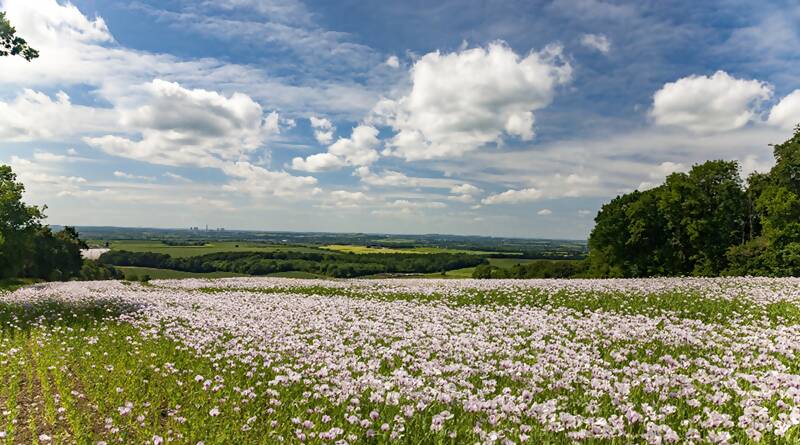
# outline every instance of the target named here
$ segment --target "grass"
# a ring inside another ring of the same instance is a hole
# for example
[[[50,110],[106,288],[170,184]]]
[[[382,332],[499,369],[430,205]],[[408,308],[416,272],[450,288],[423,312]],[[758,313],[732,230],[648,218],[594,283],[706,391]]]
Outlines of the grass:
[[[505,268],[509,268],[515,265],[520,264],[525,264],[537,261],[542,261],[537,259],[527,259],[519,258],[521,259],[509,258],[489,258],[490,265]]]
[[[168,254],[174,257],[187,257],[196,256],[214,253],[231,252],[296,252],[319,253],[324,251],[314,247],[302,246],[271,245],[267,244],[247,242],[216,242],[210,243],[200,246],[173,246],[167,245],[158,241],[114,241],[110,243],[111,250],[125,250],[133,252],[150,252]]]
[[[476,267],[467,267],[469,268],[464,268],[447,271],[444,275],[440,273],[433,273],[422,275],[426,278],[447,278],[460,279],[471,278]],[[533,259],[525,259],[521,258],[517,259],[513,258],[488,258],[489,262],[491,265],[503,268],[509,268],[518,264],[524,264],[541,260]]]
[[[42,281],[34,278],[7,278],[5,279],[0,279],[0,292],[12,291],[23,286],[36,283]]]
[[[464,268],[451,270],[447,271],[443,274],[441,272],[435,273],[431,273],[422,275],[422,277],[427,278],[444,278],[461,279],[465,279],[472,278],[472,275],[476,267],[470,267]]]
[[[140,278],[145,274],[149,275],[151,279],[170,279],[193,278],[221,278],[247,276],[247,275],[221,271],[204,273],[196,273],[166,269],[126,266],[114,266],[124,273],[126,277],[130,277],[134,275]]]
[[[267,276],[272,277],[292,278],[307,279],[330,279],[330,277],[323,275],[302,271],[288,271],[286,272],[279,272],[267,275]]]
[[[322,246],[323,249],[339,252],[361,254],[381,253],[388,254],[432,254],[443,253],[481,255],[488,255],[499,254],[499,252],[481,251],[458,249],[453,249],[434,247],[393,248],[373,246],[355,245],[337,245],[330,245]]]

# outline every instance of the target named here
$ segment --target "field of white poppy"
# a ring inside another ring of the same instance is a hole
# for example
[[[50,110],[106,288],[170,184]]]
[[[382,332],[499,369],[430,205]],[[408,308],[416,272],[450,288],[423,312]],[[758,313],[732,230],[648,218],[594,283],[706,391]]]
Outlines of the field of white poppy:
[[[233,278],[229,279],[156,281],[148,285],[117,282],[81,282],[41,284],[0,295],[0,443],[190,444],[363,443],[450,444],[672,443],[791,444],[800,440],[800,279],[705,279],[486,281],[460,280],[367,280],[333,281]]]

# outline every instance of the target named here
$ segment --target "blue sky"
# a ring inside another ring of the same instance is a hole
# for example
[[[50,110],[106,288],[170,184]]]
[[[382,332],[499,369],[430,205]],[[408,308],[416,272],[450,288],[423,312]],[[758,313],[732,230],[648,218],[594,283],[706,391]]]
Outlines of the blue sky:
[[[743,175],[772,166],[770,144],[786,139],[800,119],[800,7],[795,2],[709,1],[632,2],[592,0],[401,2],[265,0],[162,1],[112,1],[0,0],[17,31],[42,53],[31,64],[19,58],[0,59],[0,161],[11,165],[27,185],[29,202],[47,205],[50,224],[174,227],[204,226],[248,229],[472,234],[585,239],[601,204],[619,193],[652,187],[670,174],[707,159],[739,159]]]

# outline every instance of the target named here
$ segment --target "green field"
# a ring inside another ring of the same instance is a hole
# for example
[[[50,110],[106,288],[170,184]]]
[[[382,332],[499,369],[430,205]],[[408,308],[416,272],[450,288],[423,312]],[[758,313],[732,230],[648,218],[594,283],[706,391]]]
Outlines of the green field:
[[[489,258],[490,265],[505,268],[509,268],[515,265],[520,264],[524,264],[536,261],[541,261],[536,259],[527,259],[519,258],[521,259],[509,258]]]
[[[461,253],[475,255],[489,255],[498,254],[499,252],[482,251],[444,248],[434,247],[393,248],[375,246],[355,245],[345,245],[333,244],[320,247],[323,249],[339,252],[347,253],[364,254],[380,253],[389,254],[429,254],[446,253],[457,254]]]
[[[143,275],[147,274],[152,279],[172,279],[195,278],[223,278],[248,276],[231,272],[219,272],[197,273],[174,270],[142,267],[120,266],[115,267],[122,271],[128,277],[135,276],[139,278]],[[321,275],[299,271],[291,271],[287,272],[281,272],[265,275],[271,277],[295,278],[312,279],[325,279],[330,278]]]
[[[113,250],[124,250],[134,252],[150,252],[168,254],[173,257],[188,257],[214,253],[229,252],[274,252],[279,251],[306,252],[310,253],[317,252],[325,252],[317,248],[302,246],[274,245],[261,243],[224,241],[210,243],[200,246],[171,246],[158,241],[112,241],[109,246]]]
[[[11,291],[23,286],[41,281],[37,279],[31,278],[9,278],[5,279],[0,279],[0,292]]]
[[[455,270],[446,271],[445,274],[440,273],[436,273],[424,274],[423,277],[428,278],[446,278],[459,279],[472,278],[472,274],[475,268],[473,267],[467,267],[469,268],[453,269]]]
[[[300,271],[288,271],[286,272],[279,272],[267,275],[269,277],[295,278],[304,279],[331,279],[331,277],[326,276],[308,272]]]
[[[133,276],[140,278],[144,275],[149,275],[151,279],[170,279],[193,278],[220,278],[246,276],[242,274],[238,274],[230,272],[219,272],[197,273],[187,272],[175,270],[141,267],[119,266],[114,267],[123,272],[126,278]]]
[[[124,241],[112,241],[109,247],[113,250],[124,250],[134,252],[150,252],[168,254],[175,258],[197,256],[206,254],[228,252],[274,252],[337,253],[372,254],[376,253],[395,254],[430,254],[443,253],[491,256],[498,252],[429,247],[395,248],[361,245],[331,244],[319,247],[296,245],[288,245],[225,241],[213,242],[200,246],[171,246],[158,241]],[[126,276],[133,275],[140,277],[146,273],[152,279],[207,278],[218,278],[240,276],[244,275],[228,272],[196,273],[165,269],[119,266]],[[469,267],[449,271],[444,274],[434,273],[419,275],[431,278],[471,278],[475,267]],[[504,268],[509,268],[516,264],[523,264],[535,260],[508,258],[488,258],[492,265]],[[321,275],[304,272],[293,271],[267,275],[270,276],[296,278],[325,278]]]
[[[472,275],[475,269],[474,267],[467,267],[469,268],[464,268],[447,271],[444,275],[437,273],[425,274],[424,277],[429,278],[452,278],[457,279],[472,278]],[[507,258],[488,258],[490,265],[502,268],[510,268],[518,264],[524,264],[541,260],[533,259],[527,259],[519,258],[521,259]]]

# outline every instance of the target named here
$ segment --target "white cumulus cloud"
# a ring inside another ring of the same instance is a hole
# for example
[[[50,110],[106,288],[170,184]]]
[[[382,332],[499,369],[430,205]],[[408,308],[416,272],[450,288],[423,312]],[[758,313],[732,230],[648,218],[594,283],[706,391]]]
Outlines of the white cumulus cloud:
[[[331,121],[325,118],[318,118],[313,116],[309,118],[309,120],[314,132],[315,139],[322,145],[328,145],[333,141],[335,128]]]
[[[6,102],[0,101],[0,138],[7,141],[54,140],[62,141],[66,138],[77,133],[93,132],[107,130],[115,125],[116,115],[114,110],[103,108],[95,108],[72,104],[69,96],[63,91],[57,93],[54,99],[46,94],[29,89],[25,89],[12,101]]]
[[[733,130],[743,127],[749,122],[757,117],[759,108],[762,102],[770,98],[772,94],[772,86],[757,80],[738,79],[723,71],[718,71],[710,76],[692,75],[666,84],[654,94],[651,115],[657,125],[681,127],[697,133],[712,133]]]
[[[328,147],[328,151],[309,156],[304,159],[298,156],[292,160],[292,169],[313,172],[339,169],[345,166],[366,166],[372,164],[380,157],[376,150],[380,143],[378,136],[378,131],[375,127],[368,125],[359,125],[353,129],[350,138],[340,138]]]
[[[581,35],[581,44],[586,47],[592,49],[596,50],[604,54],[609,53],[611,48],[611,43],[607,36],[600,34],[593,34],[590,33]]]
[[[532,202],[541,199],[544,195],[541,191],[535,188],[527,188],[518,190],[514,189],[510,189],[504,192],[498,194],[494,194],[484,198],[481,202],[486,205],[499,204],[514,204],[526,202]]]
[[[484,48],[467,49],[452,53],[433,52],[421,57],[411,69],[411,92],[397,100],[386,99],[379,102],[373,110],[372,119],[392,127],[396,134],[387,144],[385,154],[415,160],[456,157],[490,143],[499,141],[504,135],[529,140],[534,137],[534,111],[544,108],[552,102],[556,87],[567,82],[571,77],[571,66],[563,59],[561,47],[554,45],[521,57],[503,42],[495,42]]]
[[[316,178],[308,176],[294,176],[284,171],[271,171],[244,161],[240,161],[223,165],[222,169],[228,176],[236,178],[224,186],[225,190],[249,194],[258,197],[270,195],[285,198],[305,197],[316,193],[312,186],[317,184]]]
[[[475,201],[475,196],[483,192],[483,190],[471,184],[465,183],[451,187],[450,191],[453,195],[449,196],[448,199],[453,201],[457,201],[465,203],[470,203]]]
[[[83,138],[86,143],[109,154],[164,165],[191,165],[207,167],[217,167],[224,161],[238,160],[243,154],[252,152],[263,145],[267,136],[279,132],[279,117],[275,112],[265,116],[260,105],[244,94],[234,93],[227,97],[216,92],[199,89],[187,89],[176,83],[156,79],[143,87],[147,94],[144,105],[122,111],[120,123],[125,135],[108,134],[104,136]]]
[[[391,56],[386,59],[385,64],[386,65],[392,68],[399,68],[400,66],[400,62],[398,57],[394,55]]]
[[[295,170],[310,172],[320,172],[324,171],[337,170],[347,165],[345,161],[333,154],[326,152],[308,156],[305,159],[301,157],[295,157],[292,161],[291,167]]]
[[[778,126],[785,129],[793,129],[796,125],[800,124],[800,89],[797,89],[785,97],[771,109],[768,120],[770,124]]]

